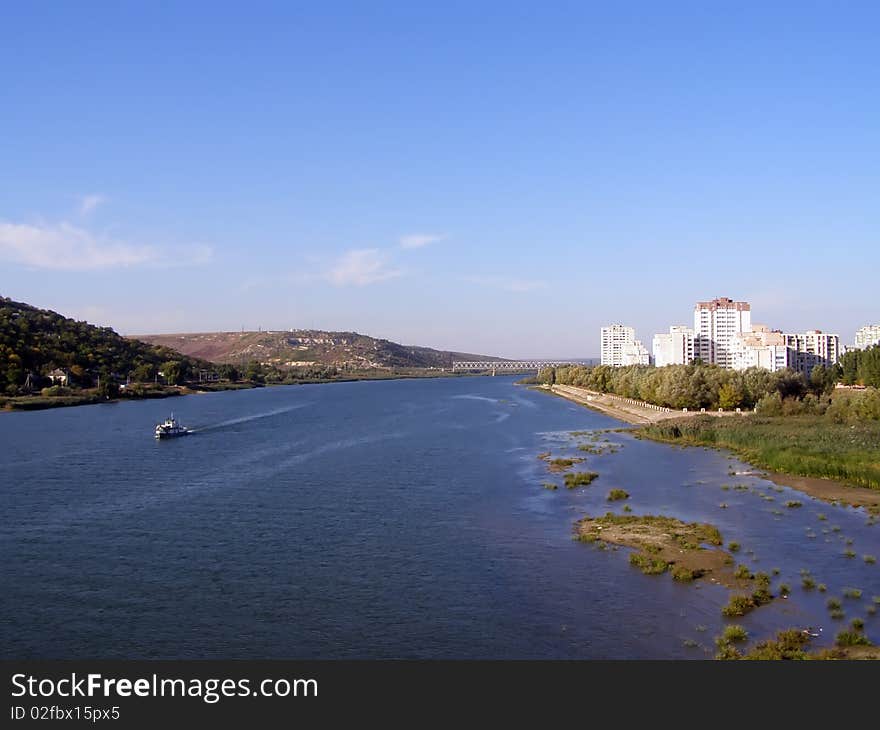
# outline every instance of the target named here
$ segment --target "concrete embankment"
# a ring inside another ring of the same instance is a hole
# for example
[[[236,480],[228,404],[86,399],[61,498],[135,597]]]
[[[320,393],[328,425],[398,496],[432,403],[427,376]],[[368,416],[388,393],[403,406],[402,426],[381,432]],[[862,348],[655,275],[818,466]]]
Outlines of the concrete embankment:
[[[638,425],[652,423],[674,417],[693,415],[697,412],[682,412],[659,406],[613,395],[600,393],[579,387],[564,385],[553,385],[548,388],[552,393],[589,407],[593,408],[625,422]]]

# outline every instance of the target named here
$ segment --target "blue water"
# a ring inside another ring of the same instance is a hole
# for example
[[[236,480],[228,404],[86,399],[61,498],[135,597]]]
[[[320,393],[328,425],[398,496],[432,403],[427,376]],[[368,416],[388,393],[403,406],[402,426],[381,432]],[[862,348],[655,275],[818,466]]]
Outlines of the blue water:
[[[4,658],[704,658],[713,654],[712,639],[725,625],[720,613],[729,591],[709,584],[680,585],[667,576],[647,577],[628,565],[626,550],[603,550],[571,540],[574,520],[610,509],[604,497],[612,486],[627,489],[634,513],[659,513],[715,523],[727,539],[743,544],[738,559],[761,571],[777,567],[793,594],[738,620],[758,639],[789,625],[823,627],[823,645],[854,616],[865,618],[867,635],[880,643],[880,618],[866,614],[873,596],[880,595],[880,566],[865,564],[862,553],[880,554],[880,526],[870,526],[863,511],[831,506],[755,477],[728,475],[750,468],[717,452],[638,441],[625,433],[606,434],[621,450],[587,457],[586,467],[601,474],[587,489],[548,491],[541,482],[562,480],[537,459],[537,453],[578,454],[571,431],[618,428],[625,424],[560,399],[516,386],[509,377],[296,386],[0,415],[0,556],[0,651]],[[191,437],[156,443],[151,429],[173,409],[180,422],[197,429]],[[824,601],[847,587],[863,589],[861,600],[844,599],[846,620],[831,622]],[[802,567],[829,586],[825,595],[800,589]],[[721,490],[721,484],[747,484],[752,491]],[[788,499],[802,500],[801,509],[785,508]],[[842,556],[848,546],[858,554],[854,560]]]

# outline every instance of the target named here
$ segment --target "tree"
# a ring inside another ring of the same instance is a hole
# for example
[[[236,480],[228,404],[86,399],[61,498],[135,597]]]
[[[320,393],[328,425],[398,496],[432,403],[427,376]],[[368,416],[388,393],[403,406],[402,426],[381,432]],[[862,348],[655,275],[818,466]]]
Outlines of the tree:
[[[163,377],[168,384],[176,385],[183,381],[183,371],[182,364],[178,361],[167,361],[161,365],[161,373]]]
[[[721,385],[718,391],[718,404],[720,408],[729,409],[735,408],[740,406],[742,402],[742,393],[731,382],[726,382]]]

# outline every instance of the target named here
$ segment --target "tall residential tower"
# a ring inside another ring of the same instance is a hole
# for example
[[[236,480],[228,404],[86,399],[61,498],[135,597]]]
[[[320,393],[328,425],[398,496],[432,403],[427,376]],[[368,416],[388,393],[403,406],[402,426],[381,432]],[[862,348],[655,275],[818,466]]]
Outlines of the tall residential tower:
[[[706,302],[697,302],[694,311],[694,357],[707,364],[715,364],[727,368],[733,366],[732,346],[734,337],[742,333],[751,331],[751,310],[749,302],[738,302],[725,297]]]

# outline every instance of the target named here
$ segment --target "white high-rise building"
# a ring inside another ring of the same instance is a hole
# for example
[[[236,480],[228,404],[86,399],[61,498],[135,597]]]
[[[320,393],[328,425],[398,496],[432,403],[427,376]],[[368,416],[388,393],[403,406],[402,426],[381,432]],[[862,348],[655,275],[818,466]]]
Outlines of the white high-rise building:
[[[880,344],[880,324],[875,324],[862,327],[856,332],[855,341],[855,347],[858,349],[865,349]]]
[[[681,325],[670,326],[669,333],[654,334],[652,346],[654,360],[654,364],[658,367],[677,364],[690,364],[694,357],[694,330],[689,327]]]
[[[632,363],[624,361],[630,359],[630,353],[636,342],[634,328],[619,324],[601,327],[601,340],[600,361],[602,365],[617,367]],[[624,352],[628,353],[625,359]]]
[[[731,367],[736,370],[744,370],[751,367],[759,367],[771,371],[775,371],[793,366],[793,351],[786,345],[786,337],[781,332],[775,331],[771,332],[767,327],[760,325],[755,325],[751,331],[738,334],[732,339],[730,352],[731,356]]]
[[[632,344],[624,346],[622,350],[622,366],[635,365],[651,365],[651,360],[650,353],[640,340],[635,340]]]
[[[750,304],[746,302],[737,302],[725,297],[706,302],[697,302],[694,311],[694,358],[699,357],[702,362],[708,364],[716,364],[723,367],[732,367],[731,346],[733,338],[740,333],[751,331],[751,317]]]
[[[789,364],[791,368],[809,376],[814,366],[820,364],[826,367],[838,363],[840,354],[839,335],[823,333],[819,330],[810,330],[804,333],[788,334],[784,335],[787,347],[794,352]]]

